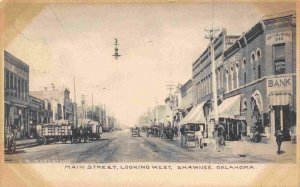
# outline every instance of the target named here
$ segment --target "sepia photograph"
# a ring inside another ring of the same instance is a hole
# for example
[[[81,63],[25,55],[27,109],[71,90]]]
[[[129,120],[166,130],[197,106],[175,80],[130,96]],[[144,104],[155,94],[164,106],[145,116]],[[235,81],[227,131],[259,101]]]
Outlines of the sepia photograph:
[[[173,169],[171,165],[158,166],[154,164],[181,164],[177,169],[206,169],[233,169],[250,170],[256,168],[250,164],[297,164],[297,111],[296,92],[297,56],[296,1],[254,3],[209,1],[193,3],[106,3],[43,2],[27,3],[3,1],[1,5],[2,71],[1,84],[3,91],[2,126],[3,160],[4,164],[26,165],[47,163],[62,164],[65,170],[80,169],[87,169],[84,164],[94,164],[93,168],[119,170]],[[118,164],[116,165],[98,165],[96,164]]]

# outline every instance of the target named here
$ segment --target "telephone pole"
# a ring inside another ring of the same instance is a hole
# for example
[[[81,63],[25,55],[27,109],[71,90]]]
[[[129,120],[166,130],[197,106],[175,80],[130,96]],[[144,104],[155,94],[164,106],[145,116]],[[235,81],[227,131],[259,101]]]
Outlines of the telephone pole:
[[[158,116],[157,103],[157,97],[155,97],[155,110],[156,122],[158,125]]]
[[[77,117],[76,102],[76,94],[75,79],[75,75],[74,78],[74,97],[73,112],[74,112],[73,116],[74,120],[73,118],[74,126],[77,127]]]
[[[92,94],[92,111],[91,118],[93,121],[93,91]]]
[[[216,76],[215,59],[214,51],[214,47],[215,33],[220,30],[212,28],[204,31],[208,32],[208,35],[205,36],[205,38],[210,40],[210,46],[211,56],[210,54],[211,60],[211,65],[212,81],[212,85],[213,103],[213,109],[214,113],[215,125],[219,124],[218,123],[218,112],[217,97],[217,93]]]

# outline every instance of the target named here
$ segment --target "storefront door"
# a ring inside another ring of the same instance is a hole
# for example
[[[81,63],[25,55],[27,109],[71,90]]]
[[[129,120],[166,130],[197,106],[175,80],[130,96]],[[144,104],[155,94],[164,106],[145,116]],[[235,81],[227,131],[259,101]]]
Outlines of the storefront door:
[[[291,126],[291,112],[289,106],[274,106],[274,118],[275,132],[278,128],[279,129],[283,130],[284,140],[290,140],[290,137],[289,130]]]

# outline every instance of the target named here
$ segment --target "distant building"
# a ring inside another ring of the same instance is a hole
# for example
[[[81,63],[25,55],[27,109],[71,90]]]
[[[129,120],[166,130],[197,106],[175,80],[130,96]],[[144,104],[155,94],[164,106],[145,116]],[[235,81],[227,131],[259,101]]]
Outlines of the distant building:
[[[193,83],[192,79],[189,79],[187,82],[180,86],[181,99],[180,104],[180,108],[182,111],[182,117],[185,117],[188,112],[192,109],[193,105]]]
[[[53,114],[52,119],[55,120],[64,119],[69,120],[73,120],[73,103],[69,96],[70,95],[70,91],[66,88],[61,88],[59,89],[54,87],[50,88],[45,87],[45,89],[41,91],[31,91],[30,94],[32,96],[43,100],[45,99],[49,100],[52,107]]]
[[[43,99],[39,99],[30,95],[29,98],[29,124],[30,132],[29,130],[30,136],[35,138],[37,137],[36,130],[36,125],[41,124],[46,124],[52,122],[52,114],[51,105],[47,99],[41,100]]]
[[[8,52],[4,50],[4,90],[5,94],[4,103],[4,125],[6,128],[9,126],[17,130],[16,138],[19,139],[29,137],[29,119],[28,115],[29,89],[29,66],[25,63]]]

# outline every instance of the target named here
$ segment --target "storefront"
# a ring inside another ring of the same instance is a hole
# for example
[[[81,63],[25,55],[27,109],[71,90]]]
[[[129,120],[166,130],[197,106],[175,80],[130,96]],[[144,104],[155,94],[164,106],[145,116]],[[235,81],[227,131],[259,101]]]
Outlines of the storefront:
[[[199,104],[192,108],[192,109],[178,124],[179,126],[187,124],[202,124],[204,126],[204,130],[207,131],[206,121],[205,120],[203,108],[205,102],[204,102],[200,104]]]
[[[247,135],[247,124],[245,120],[241,115],[241,94],[239,94],[225,99],[218,107],[218,111],[219,123],[223,123],[225,125],[226,135],[226,140],[240,140],[242,137]],[[214,117],[213,115],[212,118]]]
[[[296,116],[293,105],[293,81],[292,76],[284,75],[279,77],[269,78],[267,81],[267,85],[268,103],[270,110],[270,131],[271,137],[270,135],[271,140],[274,140],[274,134],[277,129],[281,129],[283,132],[285,140],[290,140],[290,135],[289,131],[291,127],[296,125],[295,120],[295,116]]]

